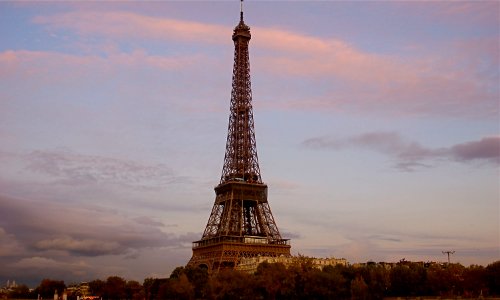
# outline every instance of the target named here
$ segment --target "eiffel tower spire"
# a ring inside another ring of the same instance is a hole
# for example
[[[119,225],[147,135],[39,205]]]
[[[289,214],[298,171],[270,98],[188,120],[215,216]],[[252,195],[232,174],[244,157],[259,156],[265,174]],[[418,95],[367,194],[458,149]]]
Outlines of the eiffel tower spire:
[[[289,240],[282,238],[274,219],[267,198],[267,185],[262,182],[257,154],[254,126],[250,72],[249,54],[250,28],[244,23],[242,4],[241,0],[240,22],[234,29],[232,37],[235,46],[229,121],[223,169],[219,185],[215,188],[216,198],[208,221],[201,240],[193,242],[193,255],[188,265],[207,267],[210,272],[216,272],[222,268],[233,268],[237,266],[241,258],[264,256],[290,256],[290,249]]]

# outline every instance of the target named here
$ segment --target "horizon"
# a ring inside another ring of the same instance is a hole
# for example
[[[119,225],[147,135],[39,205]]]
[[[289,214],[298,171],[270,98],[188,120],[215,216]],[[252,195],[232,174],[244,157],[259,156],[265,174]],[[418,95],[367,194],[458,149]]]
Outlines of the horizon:
[[[61,281],[68,287],[76,286],[96,280],[100,280],[105,281],[110,277],[119,277],[127,281],[136,281],[142,285],[146,279],[165,279],[170,278],[171,274],[167,276],[163,277],[146,277],[142,279],[133,279],[125,278],[112,274],[99,278],[90,278],[84,281],[76,281],[68,282],[63,278],[41,278],[37,281],[33,281],[31,285],[25,282],[19,282],[14,279],[7,279],[4,285],[0,285],[0,289],[1,288],[12,286],[19,286],[24,285],[28,286],[28,288],[33,290],[37,288],[43,280],[48,279],[50,280]],[[369,265],[370,263],[381,264],[389,264],[410,263],[424,263],[433,263],[441,265],[448,265],[449,262],[427,261],[416,261],[416,262],[405,260],[404,258],[398,262],[376,262],[372,261],[360,262],[353,263],[347,262],[347,267],[355,266],[354,267],[359,269],[363,265]],[[472,264],[468,266],[463,265],[459,263],[453,262],[449,263],[451,265],[460,265],[464,267],[464,268],[468,268],[476,266],[480,266],[485,268],[489,266],[499,262],[498,260],[492,262],[485,265],[478,265]],[[344,266],[339,263],[335,266]],[[247,271],[237,270],[241,272],[245,273]],[[183,265],[177,267],[187,267]],[[307,257],[310,258],[315,258],[313,257]]]
[[[87,283],[94,280],[100,280],[105,281],[109,277],[113,277],[117,276],[127,281],[137,281],[142,285],[145,279],[151,278],[154,279],[163,279],[170,278],[171,273],[164,277],[146,277],[142,279],[131,279],[118,276],[115,274],[110,274],[100,278],[89,278],[83,281],[76,281],[68,282],[63,278],[49,278],[47,277],[41,278],[37,281],[33,281],[30,285],[25,282],[19,282],[14,279],[8,279],[4,282],[5,285],[0,284],[0,288],[10,286],[8,284],[18,286],[23,285],[27,285],[31,289],[36,289],[43,279],[47,279],[51,280],[62,281],[67,287],[72,286],[77,286],[83,283]],[[354,267],[361,267],[364,265],[369,265],[370,263],[379,264],[394,264],[396,265],[401,263],[432,264],[438,264],[442,266],[451,265],[460,265],[464,267],[464,268],[468,268],[476,266],[480,266],[485,268],[493,264],[500,262],[500,260],[490,262],[485,265],[475,265],[477,264],[463,265],[458,262],[454,262],[450,260],[450,264],[446,261],[409,261],[403,258],[399,261],[380,261],[378,262],[374,261],[356,262],[352,263],[347,261],[345,266],[340,263],[335,266]],[[299,253],[296,255],[291,255],[294,257],[299,257],[303,255]],[[312,257],[304,256],[302,257],[317,259],[317,257]],[[175,268],[182,267],[188,267],[185,265],[180,265]],[[345,259],[343,258],[333,258],[336,259]],[[324,258],[318,258],[323,260]],[[247,272],[240,270],[238,271]]]
[[[245,1],[245,21],[252,34],[249,47],[256,142],[262,179],[269,187],[269,203],[282,237],[291,239],[292,255],[345,258],[351,263],[374,261],[448,261],[442,251],[454,251],[452,263],[486,265],[500,259],[499,199],[500,131],[499,125],[500,37],[499,2],[273,2]],[[169,276],[174,267],[185,265],[191,256],[191,243],[202,236],[215,196],[213,189],[221,175],[227,131],[233,58],[232,31],[239,21],[240,3],[235,2],[49,2],[0,2],[0,102],[0,164],[0,273],[0,280],[33,281],[54,277],[76,282],[116,275],[128,279]]]

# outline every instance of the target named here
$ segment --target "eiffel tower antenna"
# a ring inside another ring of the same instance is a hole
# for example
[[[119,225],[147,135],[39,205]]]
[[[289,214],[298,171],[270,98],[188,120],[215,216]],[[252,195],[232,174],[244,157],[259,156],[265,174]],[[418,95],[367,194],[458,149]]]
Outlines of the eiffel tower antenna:
[[[243,22],[243,0],[240,0],[240,22]]]
[[[243,1],[240,0],[240,21],[233,31],[232,39],[235,47],[229,120],[223,169],[219,185],[215,187],[216,198],[204,232],[200,240],[193,242],[193,256],[187,265],[206,267],[211,273],[226,268],[235,268],[242,258],[248,258],[260,256],[290,256],[290,249],[289,240],[282,238],[271,211],[267,198],[267,186],[262,180],[258,160],[254,126],[249,56],[250,27],[243,22]]]

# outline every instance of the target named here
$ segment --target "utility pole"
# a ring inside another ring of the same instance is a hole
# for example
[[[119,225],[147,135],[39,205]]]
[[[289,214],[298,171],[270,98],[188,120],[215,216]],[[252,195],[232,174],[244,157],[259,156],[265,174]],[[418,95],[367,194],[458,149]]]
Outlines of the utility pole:
[[[448,266],[450,263],[450,254],[454,254],[456,252],[454,251],[442,251],[443,254],[447,254],[448,260]]]

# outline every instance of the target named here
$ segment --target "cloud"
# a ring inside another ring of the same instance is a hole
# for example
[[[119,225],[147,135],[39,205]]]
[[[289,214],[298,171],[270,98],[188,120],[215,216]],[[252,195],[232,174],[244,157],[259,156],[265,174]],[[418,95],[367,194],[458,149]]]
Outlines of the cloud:
[[[66,13],[56,14],[49,16],[38,16],[33,19],[33,23],[45,25],[51,30],[58,29],[68,29],[73,30],[82,35],[94,35],[118,38],[119,39],[154,39],[161,40],[170,39],[185,41],[196,41],[202,43],[221,43],[229,40],[226,33],[229,28],[224,26],[179,20],[147,16],[125,11],[106,12],[90,11],[76,11]]]
[[[168,56],[151,55],[143,49],[135,49],[130,52],[118,52],[108,53],[104,56],[95,53],[86,55],[80,55],[49,51],[9,50],[0,52],[0,77],[23,76],[24,79],[31,78],[36,78],[47,80],[45,81],[66,79],[59,76],[54,76],[59,72],[63,73],[72,80],[84,77],[90,74],[111,75],[117,68],[134,69],[147,67],[165,70],[180,70],[187,67],[196,65],[202,58],[200,55]],[[44,78],[44,75],[50,75],[56,78]]]
[[[311,138],[306,140],[302,143],[306,147],[318,149],[324,148],[336,150],[352,147],[366,148],[380,152],[396,156],[401,158],[414,159],[420,159],[429,156],[435,155],[435,151],[423,147],[417,143],[404,140],[397,132],[370,132],[359,135],[346,138],[342,138],[338,139],[334,138],[324,137]]]
[[[59,278],[71,282],[85,281],[115,275],[129,279],[140,280],[149,276],[152,269],[164,273],[164,269],[172,268],[186,261],[192,241],[199,239],[199,234],[188,232],[172,232],[160,222],[136,212],[126,212],[120,209],[110,209],[85,203],[75,204],[71,201],[66,202],[38,201],[6,197],[0,194],[0,266],[0,278],[14,278],[18,281],[35,286],[43,278]],[[164,261],[166,256],[172,261],[158,264],[158,261]],[[155,258],[150,258],[149,253],[155,253]]]
[[[500,49],[498,37],[465,38],[442,42],[431,46],[420,47],[418,52],[399,51],[398,53],[382,54],[360,48],[346,40],[309,36],[292,32],[257,27],[255,41],[258,47],[274,50],[277,52],[264,52],[257,59],[258,69],[263,69],[285,79],[292,76],[307,82],[324,82],[327,87],[321,86],[319,90],[324,92],[305,95],[287,95],[287,101],[273,103],[278,108],[347,111],[365,111],[395,115],[439,115],[475,117],[497,117],[499,112],[498,100],[500,96],[498,85],[500,78],[498,53]]]
[[[350,148],[355,148],[366,149],[381,153],[393,157],[396,161],[396,167],[403,171],[412,171],[420,167],[428,167],[432,166],[431,162],[437,159],[445,159],[460,162],[481,161],[496,164],[500,164],[500,136],[485,137],[479,140],[454,145],[449,147],[437,148],[430,148],[423,146],[416,142],[406,140],[397,133],[393,132],[370,132],[359,135],[345,138],[319,137],[311,138],[302,142],[302,145],[311,149],[321,149],[340,150]]]
[[[151,226],[165,230],[176,227],[178,222],[175,217],[166,223],[159,220],[157,215],[158,211],[166,211],[170,214],[192,212],[201,209],[197,206],[193,208],[193,198],[187,194],[196,192],[198,188],[194,184],[198,179],[180,174],[165,164],[138,160],[116,158],[103,155],[91,155],[75,152],[66,148],[60,148],[53,150],[38,150],[27,153],[0,152],[0,162],[3,167],[0,173],[0,186],[1,194],[15,198],[28,199],[39,201],[60,202],[77,204],[82,203],[89,205],[95,204],[101,210],[107,207],[116,207],[117,198],[120,204],[120,209],[147,212],[157,217],[135,216],[133,221],[143,225]]]
[[[286,230],[282,230],[281,232],[281,236],[286,239],[290,239],[295,240],[293,239],[297,240],[303,238],[300,234],[301,233],[295,232],[291,232]]]
[[[37,256],[28,257],[12,263],[8,263],[7,267],[21,270],[26,273],[37,274],[43,273],[48,274],[53,273],[59,274],[60,278],[66,278],[67,274],[76,275],[82,275],[87,273],[91,267],[82,261],[76,262],[64,262],[49,258]]]
[[[0,272],[0,276],[7,278],[11,278],[15,277],[17,281],[27,284],[31,287],[36,287],[42,278],[51,278],[64,280],[67,284],[73,282],[87,281],[101,277],[100,271],[109,269],[110,268],[102,265],[99,266],[90,264],[84,260],[67,260],[59,258],[56,259],[36,255],[25,257],[16,261],[7,261],[3,264],[3,268]]]
[[[104,184],[112,184],[129,186],[141,188],[162,187],[169,184],[182,182],[186,182],[187,178],[180,176],[176,176],[171,169],[162,164],[150,165],[142,164],[137,162],[99,156],[87,155],[80,154],[67,150],[44,151],[36,150],[24,156],[27,163],[27,169],[31,171],[46,175],[58,182],[70,185],[82,185],[95,183]]]
[[[115,254],[119,254],[125,252],[117,241],[111,242],[92,239],[75,239],[71,237],[67,236],[65,237],[59,237],[51,239],[47,239],[38,241],[34,245],[37,250],[58,250],[65,251],[86,256],[93,256]]]
[[[489,263],[488,259],[495,256],[490,256],[485,260],[476,256],[481,255],[485,257],[492,254],[492,244],[490,239],[483,239],[476,237],[465,236],[458,232],[452,235],[430,232],[420,229],[404,230],[395,228],[387,229],[377,228],[377,234],[373,234],[373,224],[368,230],[366,224],[357,228],[351,224],[329,225],[325,224],[323,231],[331,232],[331,236],[335,236],[338,231],[343,239],[336,239],[332,241],[335,246],[325,244],[321,239],[314,244],[301,247],[307,255],[323,257],[333,256],[346,258],[350,263],[365,262],[370,260],[392,262],[397,261],[403,257],[415,261],[427,261],[431,260],[440,261],[442,249],[456,249],[468,261],[474,262]],[[465,253],[470,244],[477,245],[475,254],[470,250]]]
[[[169,110],[182,109],[184,113],[187,109],[218,110],[220,103],[206,100],[207,93],[218,93],[218,79],[207,75],[208,71],[214,72],[221,67],[219,59],[195,49],[194,53],[183,52],[152,54],[153,48],[128,46],[125,51],[117,45],[114,49],[108,51],[108,45],[98,45],[81,53],[75,51],[31,50],[10,50],[0,51],[0,70],[1,88],[0,95],[4,101],[4,108],[0,113],[7,117],[21,113],[26,116],[27,112],[37,115],[34,120],[55,115],[64,120],[69,119],[68,115],[76,114],[79,118],[83,114],[91,113],[94,118],[106,113],[114,104],[117,97],[121,98],[122,106],[114,109],[111,121],[123,116],[114,112],[126,110],[128,104],[140,107],[140,113],[154,106]],[[58,110],[50,109],[54,102],[59,102],[67,111],[63,114]],[[0,129],[0,135],[6,138],[15,139],[10,131]],[[210,82],[205,86],[197,84],[198,88],[193,90],[193,82]],[[37,105],[42,106],[38,111],[33,108]],[[42,109],[45,114],[36,114]]]
[[[281,178],[272,178],[268,180],[269,184],[272,185],[274,191],[278,193],[289,193],[300,188],[302,186],[299,182],[280,179]]]
[[[348,41],[335,38],[325,38],[281,29],[255,26],[251,29],[254,35],[252,42],[259,55],[252,57],[252,64],[274,78],[281,75],[284,80],[309,80],[327,82],[329,86],[319,94],[300,97],[300,93],[286,93],[286,101],[274,101],[266,105],[278,109],[297,109],[367,111],[384,114],[411,115],[443,115],[477,117],[492,117],[498,114],[499,81],[498,60],[499,43],[497,37],[472,38],[444,42],[434,48],[422,47],[420,53],[380,54],[357,47]],[[233,27],[167,18],[153,17],[130,12],[75,11],[34,18],[34,22],[53,30],[72,30],[83,36],[103,37],[119,41],[135,39],[213,45],[229,45],[228,37]],[[115,54],[109,57],[119,62],[152,60],[151,64],[168,66],[175,65],[174,61],[158,57],[153,58],[140,52],[130,54]],[[467,11],[474,8],[447,6],[440,11]],[[162,59],[167,62],[155,62]]]
[[[385,241],[399,243],[403,241],[401,237],[394,236],[378,235],[373,235],[366,238],[373,240]]]
[[[1,226],[0,229],[0,257],[3,257],[14,256],[22,251],[23,249],[12,234],[8,234]]]
[[[22,248],[25,253],[17,253],[13,255],[38,254],[44,254],[54,258],[61,254],[80,256],[126,255],[134,251],[146,248],[171,247],[183,247],[193,239],[195,235],[186,233],[178,235],[162,231],[160,224],[142,216],[132,216],[122,215],[115,211],[90,205],[82,205],[74,206],[69,203],[42,202],[29,200],[21,200],[0,196],[0,206],[3,216],[0,222],[0,228],[3,228],[2,240],[8,239],[11,245]]]
[[[485,137],[478,141],[473,141],[455,145],[451,147],[448,151],[456,160],[460,161],[483,160],[487,160],[498,163],[500,162],[500,137],[496,136],[497,137]]]
[[[137,223],[151,226],[160,227],[165,227],[165,224],[161,223],[163,222],[156,221],[149,217],[145,216],[135,217],[134,219]],[[175,224],[174,226],[170,225],[170,227],[175,227]]]
[[[499,91],[497,83],[500,77],[498,70],[498,39],[474,39],[458,42],[453,42],[432,53],[428,50],[417,57],[401,57],[397,55],[382,55],[368,52],[350,45],[346,41],[320,39],[303,37],[301,43],[317,45],[291,55],[281,53],[265,56],[257,60],[258,68],[267,70],[277,76],[296,76],[305,80],[326,82],[330,84],[320,95],[292,96],[290,101],[276,103],[285,108],[292,108],[352,111],[365,111],[395,115],[441,115],[479,117],[487,116],[491,118],[499,113],[498,105]],[[277,33],[275,44],[287,45]],[[449,53],[445,57],[438,52]],[[266,45],[274,45],[270,42]]]

